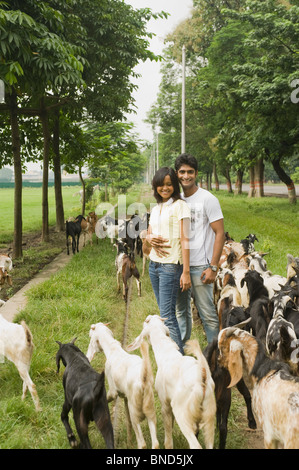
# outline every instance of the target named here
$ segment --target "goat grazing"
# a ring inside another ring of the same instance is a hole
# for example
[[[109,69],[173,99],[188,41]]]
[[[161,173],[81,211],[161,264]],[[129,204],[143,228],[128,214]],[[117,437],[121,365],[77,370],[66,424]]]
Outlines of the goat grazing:
[[[89,334],[90,342],[86,356],[91,361],[97,352],[103,351],[106,357],[105,370],[105,374],[109,385],[109,389],[107,395],[108,402],[114,400],[119,396],[125,399],[124,400],[127,418],[128,440],[128,446],[130,446],[131,434],[131,427],[133,427],[136,437],[138,449],[143,449],[147,447],[142,433],[141,423],[146,417],[149,427],[153,449],[159,449],[159,444],[156,433],[156,417],[154,400],[153,385],[154,380],[149,357],[148,345],[145,340],[140,346],[142,358],[137,355],[133,355],[129,354],[122,348],[120,343],[114,338],[111,330],[103,323],[92,324]]]
[[[79,243],[80,235],[82,230],[81,225],[81,221],[85,218],[81,215],[80,215],[74,220],[76,221],[66,221],[66,239],[67,253],[69,256],[69,237],[71,237],[72,241],[72,250],[73,254],[80,251],[79,250]]]
[[[30,391],[36,410],[40,412],[41,409],[38,396],[35,385],[32,381],[29,374],[30,364],[34,346],[33,343],[33,337],[28,327],[24,321],[19,324],[9,322],[0,315],[0,354],[4,356],[9,360],[14,363],[23,381],[23,390],[22,399],[24,401],[27,389]]]
[[[287,449],[299,449],[299,378],[292,376],[288,366],[284,362],[274,361],[267,356],[263,344],[249,333],[240,329],[241,324],[221,330],[218,336],[218,346],[220,353],[220,364],[229,370],[231,378],[230,387],[238,383],[244,374],[244,379],[248,374],[252,382],[252,406],[254,414],[263,429],[264,437],[264,444],[266,448],[276,448],[280,445]]]
[[[113,431],[106,394],[105,385],[105,377],[104,372],[98,374],[91,366],[87,358],[79,348],[74,344],[75,339],[71,342],[66,344],[56,341],[59,345],[59,349],[56,355],[57,373],[59,372],[61,359],[65,367],[63,377],[63,384],[65,396],[65,400],[62,408],[61,419],[65,427],[68,439],[71,447],[77,447],[78,443],[70,426],[68,416],[70,409],[72,409],[76,427],[80,440],[81,448],[87,449],[92,447],[88,435],[88,428],[89,422],[93,420],[102,434],[108,449],[114,449],[114,440]]]
[[[130,351],[137,349],[146,337],[152,346],[157,366],[157,372],[155,382],[155,387],[161,403],[161,409],[165,432],[165,449],[173,449],[172,429],[174,416],[179,427],[188,442],[190,448],[197,449],[201,448],[196,435],[202,427],[206,449],[212,449],[214,441],[216,407],[214,391],[214,383],[211,376],[209,367],[197,341],[187,341],[185,348],[186,354],[193,354],[196,358],[181,354],[175,342],[169,337],[169,331],[162,318],[157,315],[149,315],[144,322],[141,334],[126,349]]]

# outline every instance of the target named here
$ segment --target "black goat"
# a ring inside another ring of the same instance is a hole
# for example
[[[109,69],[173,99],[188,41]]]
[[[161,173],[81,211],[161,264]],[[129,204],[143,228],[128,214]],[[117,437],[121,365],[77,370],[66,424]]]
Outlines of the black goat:
[[[227,431],[228,417],[231,405],[231,388],[227,388],[231,381],[230,374],[228,370],[220,365],[218,359],[219,355],[219,351],[216,337],[211,343],[210,342],[203,352],[209,365],[215,385],[216,411],[216,419],[219,432],[219,449],[225,449],[227,437]],[[236,385],[238,390],[244,398],[247,409],[248,426],[252,429],[256,429],[256,422],[252,410],[250,393],[242,378]]]
[[[269,294],[267,289],[264,285],[263,277],[255,270],[250,270],[245,273],[244,277],[241,281],[241,287],[243,287],[246,282],[249,296],[249,306],[247,310],[247,316],[252,319],[248,325],[251,329],[254,336],[265,344],[267,330],[272,316],[269,313]]]
[[[63,384],[65,395],[65,401],[62,408],[61,419],[65,427],[71,447],[77,447],[78,443],[70,426],[68,416],[71,407],[73,411],[74,420],[82,448],[86,449],[91,447],[88,435],[88,426],[90,421],[94,421],[103,436],[108,449],[114,449],[114,439],[113,432],[107,400],[105,386],[105,380],[104,371],[100,374],[93,369],[84,353],[74,344],[75,338],[71,343],[63,344],[57,341],[60,347],[56,355],[57,373],[59,372],[60,364],[60,359],[66,367],[63,376]]]
[[[81,215],[80,215],[74,220],[76,221],[66,221],[66,239],[67,253],[69,256],[69,237],[73,238],[72,239],[72,250],[73,254],[80,251],[79,250],[79,240],[82,228],[81,227],[81,221],[85,218]]]
[[[255,250],[254,246],[254,242],[257,241],[258,243],[258,240],[255,234],[249,234],[246,238],[241,240],[240,242],[243,247],[245,254],[249,254],[253,252]]]

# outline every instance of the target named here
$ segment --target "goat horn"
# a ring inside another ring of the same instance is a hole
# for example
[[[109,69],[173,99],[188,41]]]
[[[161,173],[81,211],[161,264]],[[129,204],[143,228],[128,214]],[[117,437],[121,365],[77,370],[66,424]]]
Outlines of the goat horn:
[[[242,322],[233,326],[227,328],[226,331],[226,336],[228,337],[232,335],[236,329],[242,329],[245,325],[251,321],[251,317],[248,318]]]
[[[77,337],[74,337],[72,341],[71,342],[73,345],[77,339]]]
[[[60,341],[59,341],[55,341],[61,348],[62,344]]]

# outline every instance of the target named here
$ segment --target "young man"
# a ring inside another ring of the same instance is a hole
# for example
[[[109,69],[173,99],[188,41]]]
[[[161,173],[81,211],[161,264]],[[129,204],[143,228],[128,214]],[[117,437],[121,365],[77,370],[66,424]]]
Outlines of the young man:
[[[183,191],[181,196],[187,203],[191,210],[191,232],[189,240],[190,258],[190,271],[192,287],[195,303],[202,321],[209,344],[219,332],[219,320],[213,300],[213,284],[216,277],[218,264],[221,254],[225,239],[224,230],[223,216],[218,199],[208,191],[196,186],[196,178],[198,174],[197,160],[189,154],[183,154],[176,158],[175,169]],[[183,342],[184,343],[190,338],[192,325],[191,298],[191,288],[187,291],[179,291],[177,299],[176,312]]]

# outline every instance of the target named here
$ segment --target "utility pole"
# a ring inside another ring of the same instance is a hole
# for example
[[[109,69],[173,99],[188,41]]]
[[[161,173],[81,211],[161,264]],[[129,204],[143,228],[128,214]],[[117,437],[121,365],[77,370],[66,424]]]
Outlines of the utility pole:
[[[0,103],[5,103],[5,85],[3,81],[4,80],[0,80]]]
[[[157,171],[159,168],[159,142],[158,140],[159,134],[157,131],[156,138],[156,161]]]
[[[181,136],[181,153],[185,153],[186,144],[185,129],[185,54],[186,48],[185,50],[185,45],[183,45],[182,50],[182,102],[181,117],[182,121]]]

